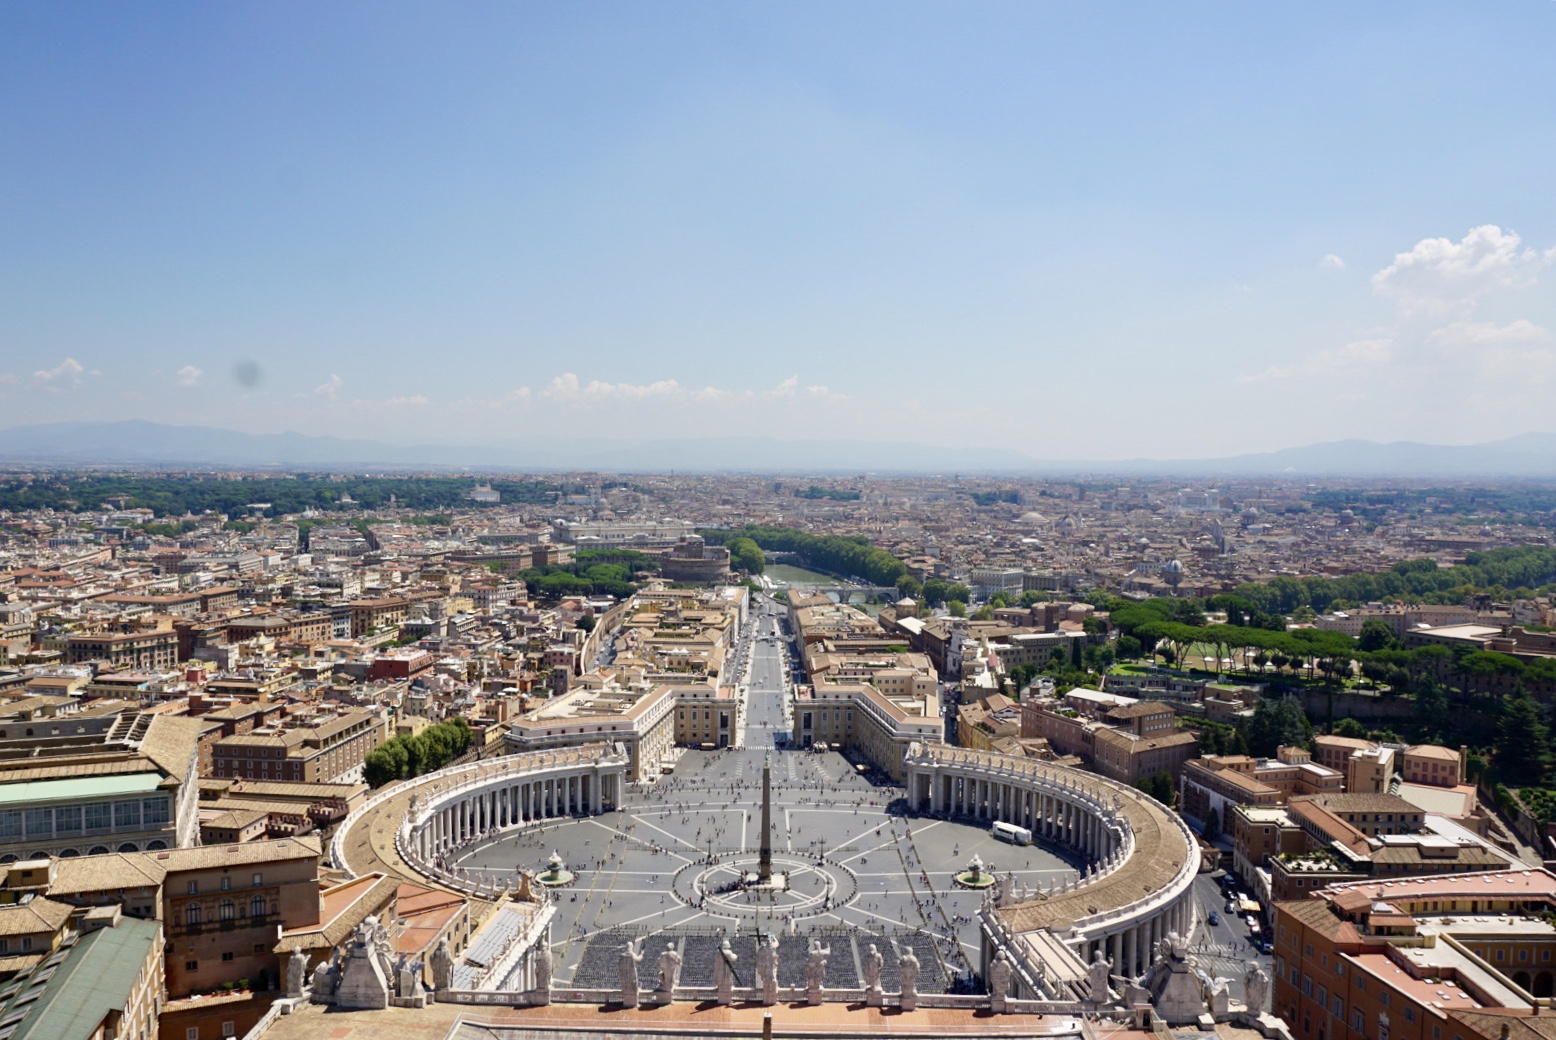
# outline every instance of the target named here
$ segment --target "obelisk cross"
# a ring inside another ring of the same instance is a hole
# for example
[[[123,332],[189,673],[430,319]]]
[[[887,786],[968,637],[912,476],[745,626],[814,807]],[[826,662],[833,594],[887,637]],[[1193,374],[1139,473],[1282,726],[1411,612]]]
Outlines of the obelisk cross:
[[[762,787],[761,837],[759,851],[758,883],[764,884],[769,883],[772,875],[771,821],[771,767],[769,754],[764,760]]]

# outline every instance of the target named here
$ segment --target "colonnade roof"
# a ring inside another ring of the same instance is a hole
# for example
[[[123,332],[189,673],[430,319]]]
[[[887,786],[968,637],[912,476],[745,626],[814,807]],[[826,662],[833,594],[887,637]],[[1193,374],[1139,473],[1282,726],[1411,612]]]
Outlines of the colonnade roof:
[[[945,754],[947,749],[925,748],[924,757],[936,760],[941,767],[957,768],[957,757],[969,765],[980,765],[986,768],[1024,771],[1023,765],[1052,777],[1062,777],[1066,782],[1110,806],[1117,798],[1120,813],[1134,837],[1134,851],[1123,865],[1097,880],[1068,892],[1045,896],[995,911],[1016,934],[1046,928],[1062,930],[1079,921],[1114,910],[1168,888],[1190,855],[1199,856],[1179,819],[1165,806],[1136,789],[1083,771],[991,753],[956,749],[954,756]]]
[[[433,774],[400,783],[385,793],[384,800],[361,808],[340,826],[347,829],[338,845],[345,862],[335,864],[355,877],[377,872],[442,888],[446,887],[416,870],[403,860],[396,845],[396,835],[401,824],[409,814],[412,794],[420,793],[419,804],[424,808],[432,794],[430,787],[469,767],[451,767]],[[593,743],[575,747],[524,752],[489,760],[485,764],[519,770],[528,764],[539,770],[572,765],[586,767],[598,764],[611,753],[609,744]],[[508,774],[514,783],[525,780],[522,771]]]

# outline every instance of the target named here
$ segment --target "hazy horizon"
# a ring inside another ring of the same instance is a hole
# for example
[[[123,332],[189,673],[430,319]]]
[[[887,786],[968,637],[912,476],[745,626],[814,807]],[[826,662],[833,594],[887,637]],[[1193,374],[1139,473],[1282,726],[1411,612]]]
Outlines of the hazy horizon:
[[[1556,4],[1121,8],[932,4],[315,6],[240,4],[175,10],[97,4],[0,10],[8,162],[0,171],[0,405],[7,425],[130,419],[415,444],[477,444],[524,438],[676,439],[745,436],[1005,448],[1054,459],[1212,458],[1348,439],[1466,444],[1555,429],[1556,217],[1549,200],[1556,148],[1549,49]]]

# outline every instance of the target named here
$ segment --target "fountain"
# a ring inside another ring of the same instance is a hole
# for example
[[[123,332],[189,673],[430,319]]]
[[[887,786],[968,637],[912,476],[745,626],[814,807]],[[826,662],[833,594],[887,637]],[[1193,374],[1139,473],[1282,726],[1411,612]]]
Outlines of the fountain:
[[[535,880],[540,884],[549,888],[564,886],[573,882],[576,876],[573,872],[566,869],[562,859],[554,850],[548,861],[547,869],[536,876]]]
[[[954,877],[954,881],[958,886],[969,889],[979,890],[988,888],[995,884],[996,879],[991,866],[986,868],[979,855],[974,854],[966,869]]]

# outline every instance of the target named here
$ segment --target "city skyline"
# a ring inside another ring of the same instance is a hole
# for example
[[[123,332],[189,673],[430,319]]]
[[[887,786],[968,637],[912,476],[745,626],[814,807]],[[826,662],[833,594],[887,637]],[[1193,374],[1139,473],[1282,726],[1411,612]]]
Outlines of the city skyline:
[[[1021,450],[1043,459],[1214,458],[1350,438],[1465,444],[1551,429],[1556,228],[1546,199],[1556,137],[1543,101],[1556,83],[1543,54],[1556,7],[1530,4],[1495,9],[1392,5],[1283,12],[1216,5],[1135,14],[1010,6],[579,9],[544,4],[431,13],[411,9],[234,7],[169,15],[104,7],[5,12],[6,133],[16,160],[0,173],[0,401],[7,425],[129,419],[445,446],[580,437],[832,439]]]

